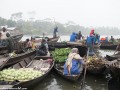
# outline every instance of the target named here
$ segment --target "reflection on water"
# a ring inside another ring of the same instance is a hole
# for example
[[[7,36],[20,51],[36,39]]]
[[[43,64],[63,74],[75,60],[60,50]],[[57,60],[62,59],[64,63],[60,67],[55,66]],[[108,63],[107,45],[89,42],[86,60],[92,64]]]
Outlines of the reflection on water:
[[[115,51],[116,50],[99,50],[99,55],[102,55],[100,56],[105,57],[107,55],[113,55]]]

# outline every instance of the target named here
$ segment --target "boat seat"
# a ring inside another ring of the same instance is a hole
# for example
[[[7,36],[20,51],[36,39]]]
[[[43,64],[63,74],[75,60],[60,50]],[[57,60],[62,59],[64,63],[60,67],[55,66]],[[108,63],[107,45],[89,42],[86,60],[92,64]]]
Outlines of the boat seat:
[[[30,59],[25,59],[25,61],[28,65],[31,61]]]
[[[18,63],[14,65],[13,64],[13,68],[18,69],[22,68],[21,67],[19,63]]]
[[[20,63],[22,67],[26,67],[27,65],[25,61],[24,60],[20,62]]]

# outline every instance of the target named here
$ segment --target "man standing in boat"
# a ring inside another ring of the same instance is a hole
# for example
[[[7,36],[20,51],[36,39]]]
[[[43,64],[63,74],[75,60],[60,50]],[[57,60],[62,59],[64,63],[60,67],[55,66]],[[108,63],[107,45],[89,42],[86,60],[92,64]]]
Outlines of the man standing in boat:
[[[58,35],[58,28],[57,25],[54,29],[53,36],[53,38],[56,38]]]
[[[94,33],[94,29],[92,29],[89,36],[87,38],[86,42],[87,46],[89,49],[89,55],[94,55],[95,54],[94,51],[94,44],[95,38]]]
[[[7,37],[6,34],[8,33],[5,27],[1,28],[4,30],[2,31],[1,32],[1,41],[3,46],[6,46],[6,41]]]

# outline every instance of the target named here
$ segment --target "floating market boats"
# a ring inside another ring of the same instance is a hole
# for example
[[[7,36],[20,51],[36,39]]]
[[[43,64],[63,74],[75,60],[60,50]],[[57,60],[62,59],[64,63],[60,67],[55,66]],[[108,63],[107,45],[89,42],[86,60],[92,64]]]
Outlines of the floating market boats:
[[[5,88],[7,86],[5,85],[10,85],[9,88],[16,88],[20,87],[23,88],[27,88],[28,90],[36,84],[45,78],[49,73],[52,69],[54,65],[54,61],[52,57],[36,57],[38,58],[30,59],[25,59],[24,61],[24,59],[20,62],[12,66],[8,69],[6,71],[9,70],[11,70],[12,68],[13,71],[11,74],[10,73],[9,75],[11,75],[11,77],[7,78],[7,81],[4,80],[6,80],[3,76],[3,80],[1,80],[1,88]],[[19,72],[19,76],[18,73],[16,76],[12,74],[15,71],[17,70]],[[5,71],[4,70],[0,72],[2,73],[4,72],[4,74],[8,75],[8,74],[5,73]],[[13,78],[11,79],[12,76],[12,75],[16,78]]]
[[[34,51],[24,52],[20,54],[16,54],[16,55],[11,57],[8,55],[9,56],[1,55],[0,58],[0,70],[4,68],[8,67],[24,59],[24,60],[29,59],[31,60],[31,58],[32,60],[35,55],[35,51],[33,50]]]

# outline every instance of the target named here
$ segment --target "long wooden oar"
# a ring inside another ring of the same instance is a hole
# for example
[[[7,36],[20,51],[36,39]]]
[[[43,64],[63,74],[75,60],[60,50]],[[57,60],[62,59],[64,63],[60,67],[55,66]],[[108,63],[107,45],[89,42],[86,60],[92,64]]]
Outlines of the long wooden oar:
[[[85,90],[85,80],[87,67],[85,64],[84,74],[83,81],[82,81],[80,90]],[[89,49],[88,47],[87,53],[86,62],[87,62],[88,57],[89,53]]]
[[[114,56],[119,46],[119,44],[118,44],[115,50],[114,54]]]

